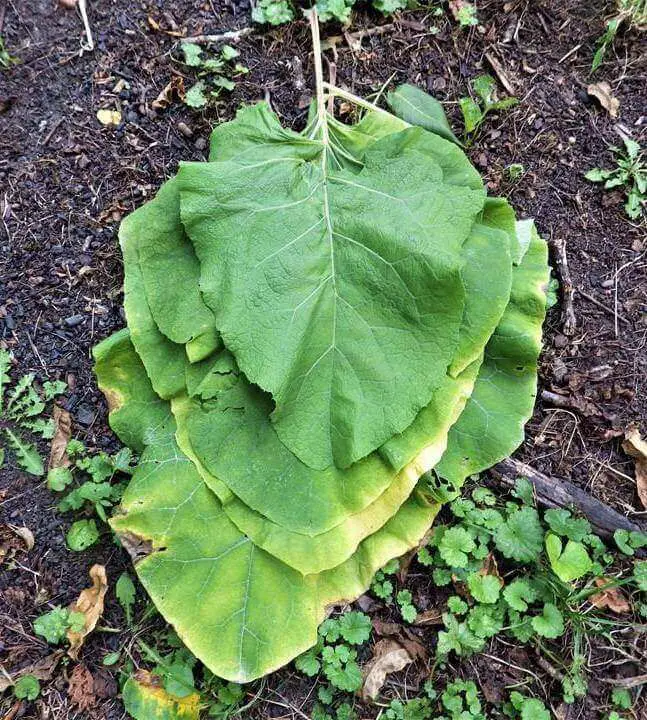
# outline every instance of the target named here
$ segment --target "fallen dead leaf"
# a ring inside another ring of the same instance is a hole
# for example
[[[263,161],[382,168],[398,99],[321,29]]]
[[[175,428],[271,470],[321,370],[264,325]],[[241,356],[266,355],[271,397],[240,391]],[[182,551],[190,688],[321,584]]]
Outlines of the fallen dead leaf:
[[[78,4],[78,0],[59,0],[59,4],[66,9],[74,9],[77,5]]]
[[[2,524],[0,527],[0,565],[6,557],[12,557],[17,551],[24,550],[30,551],[34,546],[35,542],[33,534],[28,528],[16,526],[8,524]]]
[[[640,500],[644,508],[647,509],[647,442],[641,438],[640,431],[636,428],[630,428],[625,434],[625,439],[622,445],[623,449],[635,462],[635,475],[637,492]]]
[[[116,110],[105,109],[101,109],[97,111],[96,116],[100,123],[106,126],[112,125],[117,126],[121,123],[122,117],[121,113]]]
[[[48,464],[48,469],[58,468],[59,467],[65,468],[69,467],[71,463],[67,454],[67,445],[71,437],[72,424],[70,414],[61,407],[54,405],[53,412],[53,419],[55,427],[55,431],[52,439],[50,451],[50,456]]]
[[[178,76],[173,76],[172,78],[159,94],[156,99],[152,101],[151,106],[154,109],[164,109],[171,105],[172,103],[177,101],[182,102],[185,96],[185,91],[183,78]]]
[[[610,85],[606,82],[602,81],[601,82],[590,84],[587,88],[587,93],[591,96],[597,99],[600,104],[609,114],[613,118],[618,117],[619,101],[612,93]]]
[[[397,623],[380,621],[379,619],[374,619],[373,622],[374,629],[378,635],[396,640],[401,646],[405,648],[413,660],[426,660],[428,656],[427,650],[410,629]]]
[[[70,605],[70,610],[85,614],[85,625],[81,632],[74,632],[68,629],[67,636],[70,643],[68,654],[71,658],[76,659],[86,636],[92,632],[103,612],[104,606],[104,599],[108,585],[105,567],[96,563],[90,570],[89,575],[93,582],[93,586],[82,591],[74,604]]]
[[[409,653],[399,642],[389,639],[384,639],[375,644],[373,657],[365,666],[363,672],[364,678],[361,692],[362,698],[365,702],[373,701],[378,695],[386,680],[388,674],[400,671],[413,662],[413,659]]]
[[[82,711],[87,710],[97,704],[97,698],[94,689],[94,680],[92,674],[85,665],[81,663],[74,667],[69,678],[68,695],[72,704]]]
[[[63,653],[62,651],[57,651],[34,663],[21,669],[10,677],[0,673],[0,694],[16,682],[21,677],[25,675],[32,675],[39,680],[46,681],[50,679]]]
[[[601,592],[591,596],[590,601],[594,606],[600,609],[608,608],[611,611],[617,614],[625,614],[631,612],[631,607],[626,597],[618,586],[605,589]],[[612,582],[611,578],[596,578],[595,583],[597,587],[602,587]]]

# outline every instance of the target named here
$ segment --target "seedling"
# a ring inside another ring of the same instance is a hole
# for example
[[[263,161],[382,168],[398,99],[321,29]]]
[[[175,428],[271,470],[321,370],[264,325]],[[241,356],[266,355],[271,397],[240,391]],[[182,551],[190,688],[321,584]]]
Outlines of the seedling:
[[[474,133],[480,128],[488,113],[496,111],[504,111],[518,104],[519,100],[515,97],[508,97],[500,100],[496,100],[496,81],[489,75],[479,75],[471,81],[471,88],[477,99],[470,96],[461,98],[459,104],[463,117],[465,134],[470,135]]]
[[[240,54],[238,50],[229,45],[224,45],[217,56],[205,56],[203,48],[196,44],[187,42],[181,45],[184,58],[182,62],[188,67],[195,69],[199,80],[187,91],[184,100],[185,104],[194,108],[203,108],[211,101],[219,97],[223,90],[230,91],[235,88],[235,79],[249,72],[248,68],[236,61]]]
[[[74,438],[67,443],[66,454],[73,463],[72,467],[61,467],[50,469],[47,475],[47,487],[57,493],[67,492],[58,503],[57,507],[60,512],[78,511],[91,509],[103,523],[107,522],[109,510],[121,499],[125,485],[119,479],[132,474],[132,451],[127,447],[111,455],[101,451],[93,455],[88,454],[84,445]],[[81,519],[74,522],[67,533],[66,541],[69,549],[79,552],[84,550],[96,543],[101,535],[94,519]]]
[[[67,386],[63,381],[44,382],[41,390],[37,390],[35,383],[35,376],[32,372],[23,376],[12,387],[10,373],[12,357],[6,350],[0,350],[0,428],[7,448],[11,450],[19,467],[30,474],[38,477],[44,475],[44,464],[33,439],[36,435],[46,440],[52,438],[55,430],[54,424],[51,419],[46,420],[41,417],[48,403],[66,390]],[[4,465],[6,453],[5,448],[0,447],[0,468]]]
[[[14,65],[19,63],[20,61],[18,58],[11,55],[9,53],[6,49],[4,44],[4,40],[0,35],[0,70],[6,70]]]
[[[76,612],[56,605],[52,610],[38,617],[33,624],[34,632],[45,639],[47,643],[54,645],[60,644],[66,639],[68,630],[75,632],[81,632],[85,626],[85,615],[80,612]]]
[[[624,207],[627,216],[634,220],[638,220],[643,213],[647,200],[647,164],[644,159],[644,152],[638,142],[623,136],[624,149],[614,146],[610,148],[614,156],[616,167],[611,170],[596,168],[590,170],[584,175],[587,180],[597,183],[604,183],[604,189],[621,188],[626,196],[626,201]]]
[[[644,0],[618,0],[617,3],[618,14],[610,18],[606,23],[604,33],[597,41],[597,48],[593,58],[590,73],[595,73],[602,63],[607,53],[614,41],[621,26],[625,24],[630,27],[639,27],[647,25],[647,5]]]

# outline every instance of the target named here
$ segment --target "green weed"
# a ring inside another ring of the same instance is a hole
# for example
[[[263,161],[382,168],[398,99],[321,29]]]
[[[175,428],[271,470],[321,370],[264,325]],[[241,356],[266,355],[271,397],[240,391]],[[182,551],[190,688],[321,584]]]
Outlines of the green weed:
[[[19,467],[29,474],[39,477],[45,473],[43,461],[33,440],[36,435],[44,439],[52,439],[55,429],[53,421],[41,417],[48,403],[67,389],[67,385],[63,381],[45,382],[40,390],[35,387],[35,376],[32,372],[23,376],[13,385],[10,375],[12,356],[5,350],[0,350],[0,430],[6,443],[6,448],[11,450]],[[5,448],[0,447],[0,468],[3,467],[7,453]]]
[[[207,55],[201,46],[188,42],[181,45],[183,56],[182,64],[195,70],[198,80],[185,94],[184,103],[190,107],[198,109],[206,107],[210,102],[218,98],[223,90],[230,91],[234,89],[236,78],[248,73],[248,68],[235,60],[240,56],[239,51],[229,45],[224,45],[217,55],[211,54]]]
[[[644,153],[638,142],[625,137],[623,138],[624,148],[614,147],[610,148],[617,166],[611,170],[596,168],[589,170],[585,175],[586,180],[596,183],[604,183],[604,189],[621,188],[626,196],[626,201],[624,207],[627,216],[634,220],[638,220],[641,216],[647,203],[647,164],[644,159]]]
[[[500,100],[496,99],[496,81],[489,75],[479,75],[471,81],[471,89],[476,98],[469,96],[460,99],[459,104],[463,117],[464,127],[466,136],[474,134],[480,128],[489,112],[503,111],[515,106],[520,101],[515,97],[508,97]]]

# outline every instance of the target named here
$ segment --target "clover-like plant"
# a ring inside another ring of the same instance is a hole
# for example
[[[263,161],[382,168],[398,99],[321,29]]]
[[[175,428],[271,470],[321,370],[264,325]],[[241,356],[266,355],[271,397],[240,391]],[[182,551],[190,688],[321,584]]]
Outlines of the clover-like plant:
[[[455,496],[466,478],[510,454],[523,439],[523,427],[533,408],[548,272],[546,247],[529,219],[518,222],[506,200],[487,197],[481,179],[453,136],[439,102],[408,85],[389,94],[390,113],[323,81],[316,13],[310,13],[315,48],[316,96],[304,131],[285,129],[265,102],[241,109],[234,120],[213,129],[209,162],[184,162],[155,198],[127,217],[119,230],[125,270],[125,310],[128,326],[95,347],[96,372],[110,408],[110,424],[123,442],[142,456],[111,525],[135,560],[136,573],[156,605],[191,650],[216,676],[242,683],[272,671],[317,644],[317,628],[333,604],[355,598],[368,588],[376,571],[420,542],[440,508],[435,498]],[[367,111],[355,126],[342,124],[326,109],[330,98],[339,97]]]

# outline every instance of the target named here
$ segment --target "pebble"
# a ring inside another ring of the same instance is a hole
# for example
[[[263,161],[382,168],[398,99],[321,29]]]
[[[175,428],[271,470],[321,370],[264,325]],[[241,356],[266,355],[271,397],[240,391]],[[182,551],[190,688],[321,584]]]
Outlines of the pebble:
[[[88,426],[92,424],[94,420],[94,412],[86,405],[84,404],[79,406],[76,410],[74,414],[75,418],[80,425]]]
[[[183,122],[178,122],[177,126],[180,133],[184,136],[188,138],[192,137],[193,133],[193,132],[190,127],[189,127]]]
[[[83,314],[75,314],[64,319],[64,323],[69,327],[73,327],[77,326],[83,322],[84,318]]]
[[[195,144],[196,149],[200,150],[204,150],[207,146],[207,141],[205,137],[201,136],[196,139],[194,144]]]

